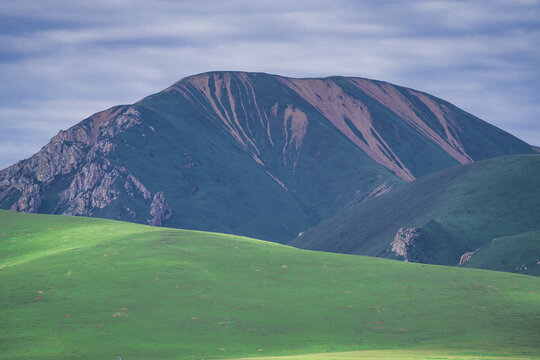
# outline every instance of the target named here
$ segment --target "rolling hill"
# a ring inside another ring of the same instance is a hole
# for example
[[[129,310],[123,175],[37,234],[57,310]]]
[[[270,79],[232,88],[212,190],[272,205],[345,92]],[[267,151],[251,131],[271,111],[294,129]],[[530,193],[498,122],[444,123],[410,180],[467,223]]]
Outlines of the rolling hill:
[[[290,244],[300,248],[402,259],[417,262],[464,266],[540,275],[540,155],[516,155],[502,157],[450,168],[421,178],[405,185],[388,194],[351,206],[342,212],[304,233]]]
[[[333,77],[317,79],[298,79],[260,73],[228,72],[211,72],[187,77],[160,92],[131,105],[118,106],[95,114],[69,129],[58,134],[35,155],[0,172],[0,208],[26,212],[91,216],[164,226],[231,233],[284,243],[294,238],[299,232],[316,225],[352,203],[388,192],[397,185],[448,167],[503,155],[535,152],[528,144],[443,100],[422,92],[379,81],[349,77]]]
[[[200,359],[279,355],[324,354],[298,357],[304,359],[367,358],[530,359],[539,358],[540,296],[540,278],[508,273],[409,263],[384,259],[300,250],[277,244],[229,235],[154,227],[100,219],[28,214],[0,211],[0,320],[0,359],[52,359]],[[342,351],[356,351],[352,353],[335,354]]]

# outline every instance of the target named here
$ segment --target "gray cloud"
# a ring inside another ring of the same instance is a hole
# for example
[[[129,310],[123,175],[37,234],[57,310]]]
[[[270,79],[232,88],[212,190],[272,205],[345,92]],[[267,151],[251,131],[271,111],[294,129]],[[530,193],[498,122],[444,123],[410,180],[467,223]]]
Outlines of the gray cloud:
[[[34,153],[60,130],[76,123],[91,114],[117,104],[130,103],[166,87],[185,76],[211,70],[233,70],[260,71],[298,77],[341,75],[359,76],[383,80],[425,91],[445,99],[533,144],[540,145],[540,110],[537,99],[540,88],[540,70],[537,65],[540,59],[540,1],[408,1],[399,1],[307,0],[282,2],[237,0],[225,1],[87,1],[83,2],[24,0],[15,1],[0,0],[0,77],[0,168]]]

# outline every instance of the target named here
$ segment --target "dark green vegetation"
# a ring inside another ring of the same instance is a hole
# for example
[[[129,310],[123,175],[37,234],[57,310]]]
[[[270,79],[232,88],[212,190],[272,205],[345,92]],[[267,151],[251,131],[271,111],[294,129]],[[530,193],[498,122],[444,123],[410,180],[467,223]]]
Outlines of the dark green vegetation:
[[[100,217],[167,226],[238,234],[284,243],[290,241],[301,231],[314,226],[356,201],[374,195],[376,188],[382,189],[460,163],[508,154],[534,152],[532,148],[522,141],[442,100],[420,92],[382,82],[357,78],[334,77],[323,79],[292,79],[260,73],[216,72],[188,77],[159,93],[148,97],[130,106],[120,106],[96,114],[57,136],[35,156],[0,172],[0,208],[19,211]]]
[[[151,227],[99,219],[26,214],[0,211],[0,359],[118,359],[153,359],[230,358],[243,356],[286,355],[344,351],[385,349],[387,353],[377,352],[367,353],[368,358],[410,358],[406,354],[459,354],[473,357],[489,354],[510,358],[538,357],[540,349],[540,278],[507,273],[410,263],[374,258],[307,251],[236,236]],[[349,353],[343,358],[360,358]]]
[[[517,235],[509,236],[503,236],[492,239],[489,243],[479,249],[469,261],[463,265],[467,267],[522,273],[532,275],[540,276],[540,231],[529,231]]]
[[[400,258],[391,251],[391,244],[400,228],[416,228],[420,235],[409,249],[409,261],[457,265],[462,254],[478,250],[464,266],[540,275],[540,155],[516,155],[476,162],[472,164],[446,169],[414,181],[390,193],[355,205],[307,232],[294,241],[291,245],[310,249],[396,258]]]

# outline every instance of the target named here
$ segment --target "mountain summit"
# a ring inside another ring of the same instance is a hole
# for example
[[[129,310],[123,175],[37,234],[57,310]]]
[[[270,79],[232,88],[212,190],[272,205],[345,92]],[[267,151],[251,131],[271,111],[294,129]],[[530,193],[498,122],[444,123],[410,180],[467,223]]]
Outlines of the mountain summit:
[[[231,233],[286,243],[300,232],[321,222],[347,206],[384,193],[400,184],[447,167],[508,154],[534,153],[534,149],[526,143],[443,100],[422,92],[378,81],[352,77],[338,77],[299,79],[259,73],[231,72],[209,72],[185,78],[166,89],[130,105],[117,106],[95,114],[69,129],[60,132],[35,155],[0,172],[0,208],[18,211],[102,217],[158,225]]]

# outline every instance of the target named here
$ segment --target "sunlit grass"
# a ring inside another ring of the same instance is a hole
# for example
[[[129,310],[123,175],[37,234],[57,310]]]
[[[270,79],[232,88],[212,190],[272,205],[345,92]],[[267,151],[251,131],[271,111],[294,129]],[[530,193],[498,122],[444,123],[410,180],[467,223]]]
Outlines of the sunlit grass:
[[[229,235],[160,228],[96,219],[23,214],[0,211],[0,359],[124,359],[197,359],[334,353],[359,350],[363,352],[326,355],[324,359],[370,355],[393,358],[417,353],[421,356],[432,356],[424,349],[434,349],[434,356],[461,359],[467,356],[533,357],[539,352],[540,306],[540,278],[505,273],[408,263],[375,258],[305,251],[271,243]]]

